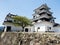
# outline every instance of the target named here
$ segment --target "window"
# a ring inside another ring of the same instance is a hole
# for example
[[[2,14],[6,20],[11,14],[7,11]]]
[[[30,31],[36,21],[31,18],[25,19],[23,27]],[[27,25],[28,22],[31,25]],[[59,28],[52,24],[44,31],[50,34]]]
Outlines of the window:
[[[45,15],[47,13],[43,12],[39,14],[40,16],[44,14]]]
[[[40,27],[37,28],[40,29]]]
[[[35,16],[32,17],[35,18]]]
[[[7,20],[7,22],[12,22],[12,20]]]
[[[25,32],[28,32],[28,28],[27,29],[26,27]]]
[[[7,32],[11,31],[11,26],[7,26]]]
[[[40,27],[38,27],[37,30],[38,33],[40,31]]]
[[[51,29],[51,27],[48,28]]]
[[[42,8],[39,10],[46,10],[46,8]]]
[[[51,14],[46,14],[49,16],[51,16]]]
[[[51,28],[52,27],[48,27],[48,32],[50,32]]]

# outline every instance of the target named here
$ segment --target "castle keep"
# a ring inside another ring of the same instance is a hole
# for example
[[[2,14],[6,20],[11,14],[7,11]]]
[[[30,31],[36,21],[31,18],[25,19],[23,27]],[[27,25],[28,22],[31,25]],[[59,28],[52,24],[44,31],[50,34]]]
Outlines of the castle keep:
[[[34,10],[35,13],[32,15],[33,16],[33,19],[31,19],[33,26],[27,26],[27,27],[26,26],[24,30],[25,32],[60,32],[60,24],[56,23],[55,20],[56,18],[52,16],[52,12],[50,11],[50,8],[47,6],[47,4],[43,4],[39,7]],[[17,30],[22,30],[22,28],[16,27],[13,25],[9,23],[6,23],[6,22],[11,22],[12,23],[13,19],[10,18],[10,17],[8,18],[8,16],[11,16],[12,17],[12,14],[8,14],[7,17],[5,19],[4,23],[3,23],[6,27],[7,28],[7,31],[9,29],[10,31],[17,31]],[[14,15],[13,15],[14,16]],[[9,18],[10,18],[10,19]]]

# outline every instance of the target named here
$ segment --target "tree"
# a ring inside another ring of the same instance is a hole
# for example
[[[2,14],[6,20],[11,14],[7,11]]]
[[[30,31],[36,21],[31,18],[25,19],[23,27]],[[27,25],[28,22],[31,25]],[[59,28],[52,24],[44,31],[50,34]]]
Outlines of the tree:
[[[13,24],[17,26],[21,26],[24,32],[24,27],[25,27],[29,25],[33,25],[31,23],[31,20],[26,17],[20,16],[16,16],[12,17],[14,21]]]

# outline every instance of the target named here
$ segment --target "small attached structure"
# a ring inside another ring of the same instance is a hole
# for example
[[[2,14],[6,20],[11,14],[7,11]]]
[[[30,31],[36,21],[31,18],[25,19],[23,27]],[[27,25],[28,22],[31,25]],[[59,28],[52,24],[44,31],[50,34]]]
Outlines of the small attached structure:
[[[6,32],[11,31],[22,31],[22,27],[20,26],[16,26],[12,23],[16,20],[14,20],[11,18],[18,15],[14,15],[9,13],[6,17],[3,23],[3,24],[5,27],[5,31],[8,31]]]

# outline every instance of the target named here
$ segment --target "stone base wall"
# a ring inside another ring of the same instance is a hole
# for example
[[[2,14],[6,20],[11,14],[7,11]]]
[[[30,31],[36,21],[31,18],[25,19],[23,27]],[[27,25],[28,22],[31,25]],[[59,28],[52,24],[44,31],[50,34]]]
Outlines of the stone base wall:
[[[29,33],[21,32],[5,32],[4,36],[1,38],[0,36],[0,45],[60,45],[60,33],[35,33],[27,32]]]

